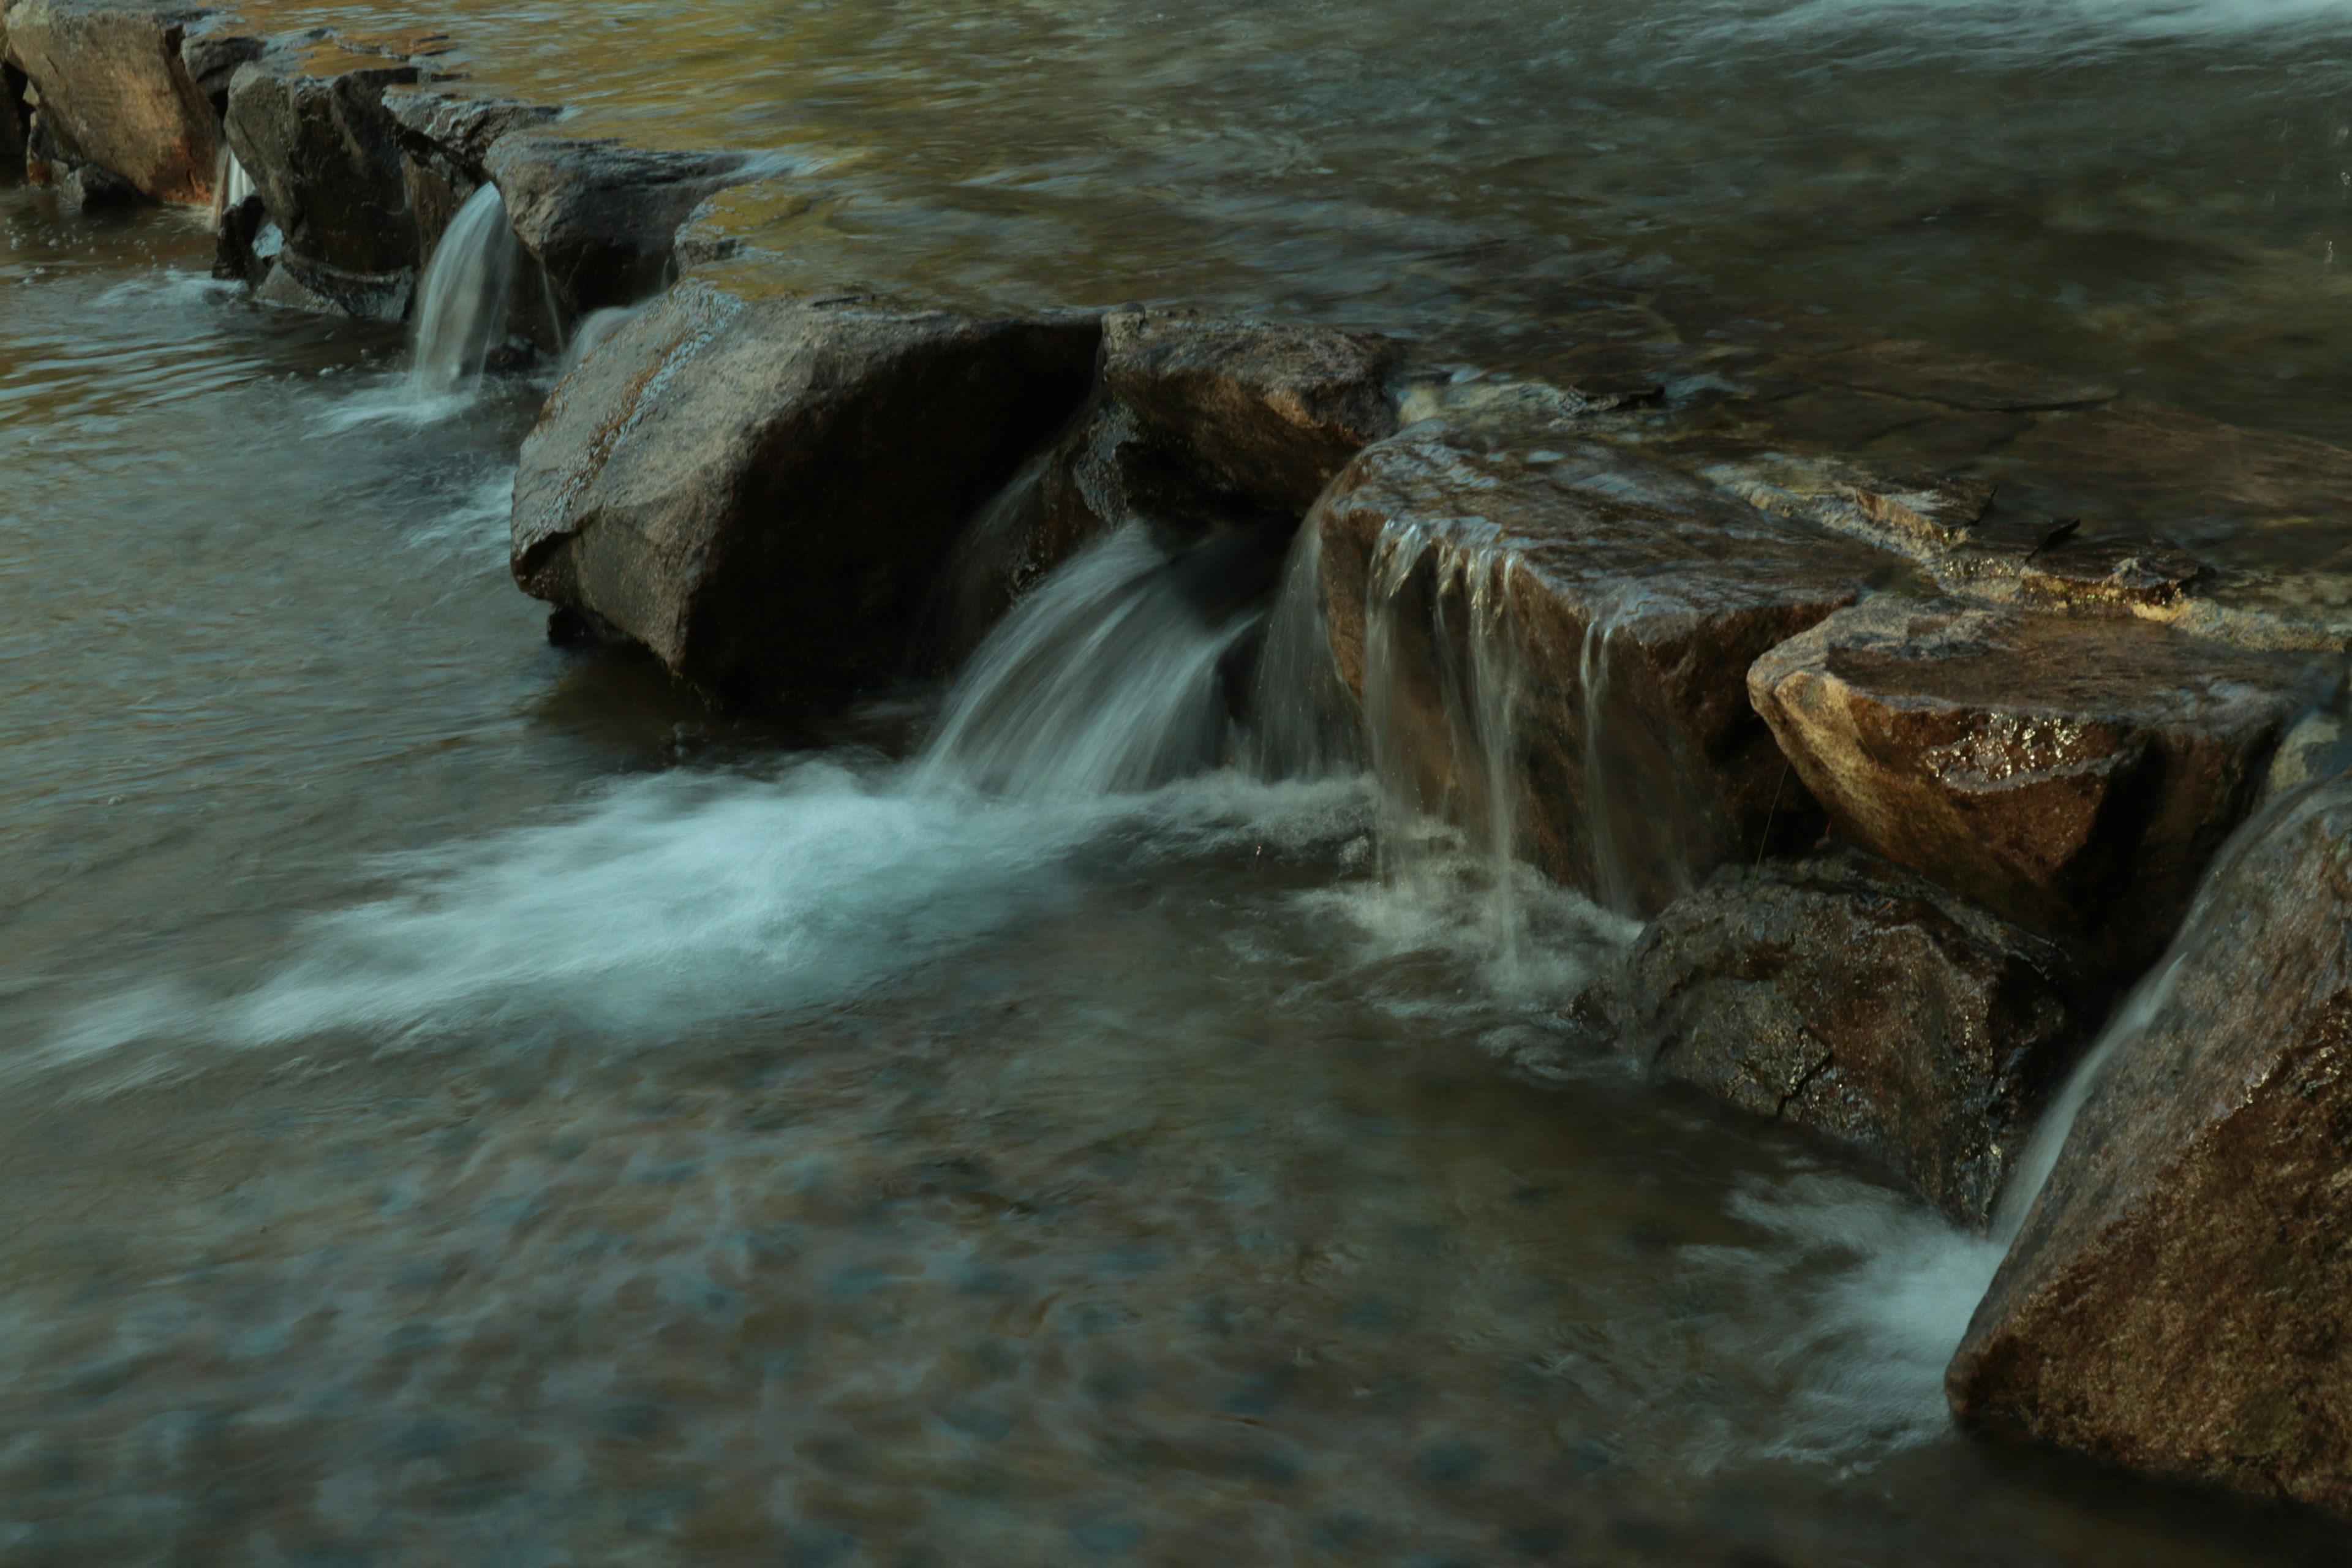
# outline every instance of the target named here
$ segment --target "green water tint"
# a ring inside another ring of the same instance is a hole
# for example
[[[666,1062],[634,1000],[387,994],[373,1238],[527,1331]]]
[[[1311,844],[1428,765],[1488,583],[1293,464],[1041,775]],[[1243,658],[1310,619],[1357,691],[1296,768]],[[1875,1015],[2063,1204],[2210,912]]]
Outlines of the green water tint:
[[[503,487],[539,389],[517,383],[436,418],[407,405],[397,332],[271,314],[200,279],[209,241],[173,214],[89,224],[11,188],[0,265],[0,837],[11,873],[0,908],[0,1563],[2267,1563],[2316,1560],[2336,1543],[2309,1526],[1969,1443],[1944,1422],[1937,1377],[1990,1258],[1894,1190],[1807,1143],[1634,1080],[1557,1015],[1611,928],[1556,889],[1520,889],[1540,963],[1495,964],[1477,857],[1430,852],[1408,898],[1378,884],[1362,801],[1262,797],[1209,782],[1127,814],[1015,816],[908,795],[900,771],[935,693],[804,734],[706,713],[635,657],[558,653],[505,576]],[[1696,278],[2119,384],[2262,427],[2343,438],[2341,304],[2320,246],[2339,211],[2341,35],[2215,31],[2080,53],[1834,27],[1776,34],[1737,7],[493,7],[440,10],[482,84],[578,105],[580,129],[826,159],[806,193],[748,190],[720,224],[772,248],[772,283],[1042,304],[1164,295],[1371,324],[1496,353],[1590,308],[1585,262],[1663,256],[1644,284]]]

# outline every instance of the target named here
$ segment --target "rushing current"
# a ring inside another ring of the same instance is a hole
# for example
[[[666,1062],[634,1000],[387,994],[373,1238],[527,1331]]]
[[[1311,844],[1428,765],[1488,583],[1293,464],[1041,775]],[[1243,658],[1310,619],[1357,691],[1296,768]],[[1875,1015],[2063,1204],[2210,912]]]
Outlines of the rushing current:
[[[1141,530],[1097,541],[990,628],[940,610],[949,671],[792,724],[712,710],[625,649],[554,647],[504,564],[513,455],[560,363],[494,371],[499,292],[523,287],[494,190],[464,211],[410,331],[266,310],[210,278],[204,223],[159,210],[89,219],[0,185],[0,1563],[1967,1563],[2196,1567],[2319,1561],[2337,1545],[2298,1524],[1967,1441],[1944,1413],[1941,1372],[1999,1254],[1822,1146],[1643,1083],[1562,1016],[1631,924],[1519,865],[1492,765],[1517,722],[1512,672],[1475,623],[1442,695],[1458,774],[1411,776],[1373,658],[1360,723],[1319,624],[1315,538],[1238,529],[1175,551]],[[2347,439],[2347,16],[2321,0],[1535,0],[824,5],[448,2],[430,14],[482,85],[575,105],[578,132],[792,152],[807,188],[754,223],[789,279],[923,299],[1067,304],[1150,298],[1353,321],[1504,353],[1513,323],[1571,307],[1585,261],[1823,305],[2283,430]],[[416,10],[267,4],[266,18],[414,27]],[[1498,561],[1452,562],[1479,615],[1507,614]]]

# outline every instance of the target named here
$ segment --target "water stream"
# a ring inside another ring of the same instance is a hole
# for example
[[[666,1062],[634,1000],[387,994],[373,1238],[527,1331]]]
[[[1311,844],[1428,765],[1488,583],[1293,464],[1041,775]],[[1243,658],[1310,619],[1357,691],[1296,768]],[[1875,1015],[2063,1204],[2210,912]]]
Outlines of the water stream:
[[[1944,1415],[1942,1365],[1999,1254],[1817,1144],[1644,1084],[1562,1016],[1629,924],[1516,862],[1501,760],[1520,738],[1502,559],[1389,541],[1370,605],[1362,730],[1318,624],[1314,534],[1234,533],[1181,552],[1114,532],[1049,575],[946,677],[805,723],[713,712],[625,649],[552,647],[505,571],[507,489],[544,381],[481,374],[515,273],[495,192],[478,193],[442,248],[413,342],[394,330],[265,310],[209,277],[205,226],[160,211],[89,219],[0,185],[0,1563],[1969,1563],[2129,1568],[2322,1562],[2341,1542],[2314,1527],[1968,1442]],[[576,9],[456,0],[440,13],[483,85],[577,104],[576,131],[789,149],[824,169],[764,231],[783,268],[822,287],[1030,303],[1169,297],[1473,336],[1573,291],[1572,257],[1606,252],[2135,384],[2273,428],[2348,433],[2341,279],[2320,260],[2344,211],[2342,81],[2352,37],[2336,6],[1733,0],[1425,9],[1401,4],[772,6],[720,0]],[[1381,617],[1429,591],[1451,616],[1437,668],[1406,668]],[[1402,724],[1444,731],[1461,776],[1412,776]],[[401,21],[391,6],[262,6],[285,20]]]

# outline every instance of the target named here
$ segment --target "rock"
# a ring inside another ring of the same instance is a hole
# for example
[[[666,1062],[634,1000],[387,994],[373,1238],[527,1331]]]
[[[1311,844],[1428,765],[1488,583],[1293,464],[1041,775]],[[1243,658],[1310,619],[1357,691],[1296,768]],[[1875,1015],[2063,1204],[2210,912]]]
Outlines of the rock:
[[[524,447],[515,490],[512,567],[526,591],[641,641],[678,675],[731,701],[771,704],[800,700],[898,673],[932,581],[968,519],[1067,422],[1087,395],[1100,335],[1095,318],[982,321],[951,314],[740,300],[692,281],[668,292],[591,353],[557,389]]]
[[[499,139],[485,155],[486,171],[502,193],[517,236],[544,269],[568,321],[575,321],[595,310],[627,305],[656,292],[670,281],[677,233],[698,204],[719,190],[758,175],[758,163],[740,153],[663,152],[632,148],[615,142],[525,135]]]
[[[1810,360],[1804,369],[1814,379],[1874,393],[1973,411],[2016,412],[2086,407],[2113,400],[2120,395],[2114,387],[2056,375],[2034,368],[1985,358],[1921,342],[1889,340]]]
[[[1486,412],[1425,422],[1365,449],[1336,480],[1320,510],[1326,612],[1341,678],[1362,702],[1378,763],[1420,810],[1484,823],[1490,798],[1506,802],[1517,847],[1543,869],[1623,913],[1648,916],[1725,860],[1753,861],[1765,842],[1804,844],[1820,819],[1746,698],[1747,668],[1760,654],[1851,602],[1893,559],[1802,522],[1769,516],[1675,468],[1581,434],[1574,413],[1540,413],[1545,400],[1532,393],[1491,403]]]
[[[2125,977],[2151,961],[2169,938],[2208,860],[2250,808],[2278,739],[2334,679],[2302,656],[2232,649],[2141,620],[2064,616],[1887,596],[1844,610],[1759,658],[1748,679],[1752,699],[1807,787],[1849,839],[2073,949],[2094,973]]]
[[[0,168],[10,172],[11,179],[23,173],[26,163],[29,107],[26,101],[26,78],[9,58],[5,8],[0,6]]]
[[[2277,804],[2218,876],[2170,963],[2094,1059],[2090,1092],[1948,1370],[1947,1391],[1962,1423],[1998,1436],[2039,1440],[2158,1476],[2352,1513],[2352,783],[2341,778]]]
[[[1302,516],[1341,467],[1362,447],[1396,431],[1397,417],[1384,382],[1398,355],[1388,339],[1333,331],[1129,310],[1106,317],[1102,375],[1112,396],[1133,413],[1139,429],[1175,447],[1209,492],[1225,492],[1259,510],[1292,519]]]
[[[389,89],[383,98],[406,160],[404,173],[412,214],[418,231],[420,264],[428,264],[457,210],[488,180],[487,159],[490,149],[507,136],[549,123],[562,112],[558,109],[506,99],[469,97],[446,90],[407,88]]]
[[[263,255],[259,242],[264,230],[271,227],[262,199],[255,194],[223,210],[215,239],[215,255],[212,270],[215,277],[226,280],[242,281],[257,289],[267,281],[274,254]]]
[[[2058,950],[1940,889],[1863,856],[1850,853],[1733,869],[1661,911],[1625,955],[1620,997],[1619,1047],[1661,1075],[1694,1085],[1755,1114],[1815,1129],[1863,1152],[1958,1221],[1982,1228],[2036,1110],[2082,1037],[2070,1000],[2074,979]]]
[[[244,64],[261,58],[268,49],[265,39],[232,31],[212,19],[194,26],[180,45],[183,65],[197,89],[212,106],[216,119],[226,116],[227,94],[236,68]]]
[[[207,15],[201,7],[168,0],[17,0],[7,12],[7,47],[39,94],[41,118],[56,140],[64,164],[92,163],[152,199],[190,205],[209,204],[220,140],[215,110],[182,59],[183,38]]]
[[[420,252],[394,121],[382,101],[386,88],[417,79],[414,65],[325,46],[280,51],[237,68],[229,89],[226,137],[285,238],[285,247],[259,296],[266,302],[387,321],[403,319],[415,287]]]
[[[66,205],[84,212],[101,211],[131,205],[140,199],[140,193],[128,182],[92,163],[72,163],[55,182],[58,196]]]

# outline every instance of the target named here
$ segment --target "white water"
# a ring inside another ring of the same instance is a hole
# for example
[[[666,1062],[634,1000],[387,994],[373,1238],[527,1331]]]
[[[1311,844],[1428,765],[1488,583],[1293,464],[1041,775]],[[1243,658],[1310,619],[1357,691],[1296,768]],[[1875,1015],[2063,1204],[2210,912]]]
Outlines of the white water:
[[[424,276],[416,314],[411,378],[415,390],[426,395],[449,393],[480,374],[490,353],[506,340],[510,296],[521,265],[522,250],[509,223],[503,199],[495,185],[483,184],[453,218]]]

